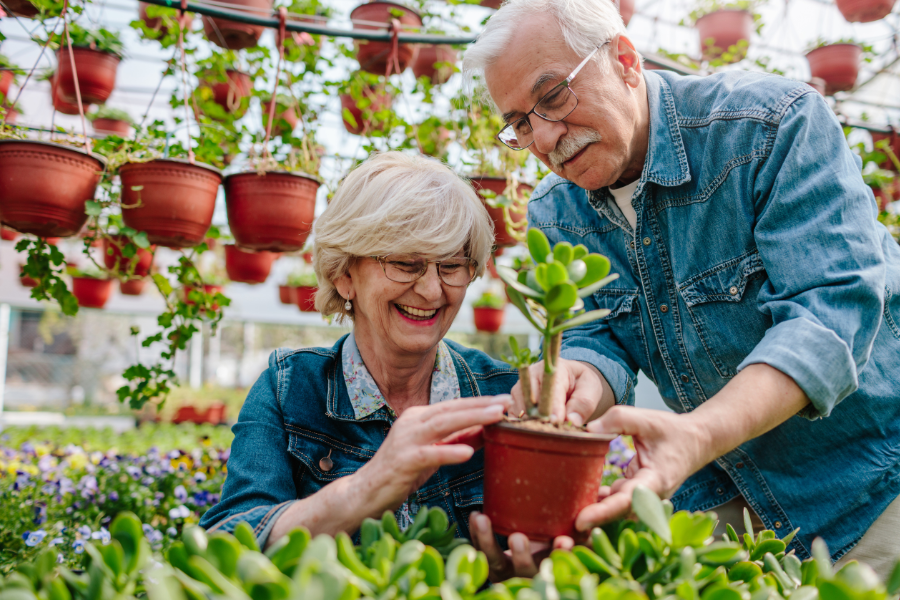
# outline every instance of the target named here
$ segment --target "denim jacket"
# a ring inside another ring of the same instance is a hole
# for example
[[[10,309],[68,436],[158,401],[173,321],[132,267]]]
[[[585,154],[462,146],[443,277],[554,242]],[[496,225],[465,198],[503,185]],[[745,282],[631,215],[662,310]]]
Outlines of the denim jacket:
[[[553,174],[543,180],[531,197],[528,219],[554,242],[567,240],[608,256],[619,279],[585,300],[585,310],[610,309],[607,318],[566,332],[561,356],[594,364],[612,386],[618,403],[633,404],[638,369],[656,384],[667,405],[677,412],[689,412],[718,392],[745,366],[763,362],[791,376],[812,401],[805,411],[770,432],[738,447],[689,478],[671,499],[678,509],[707,510],[743,494],[765,525],[782,537],[799,526],[800,532],[791,545],[802,558],[808,556],[813,538],[823,536],[836,560],[850,550],[900,490],[900,248],[876,218],[877,207],[860,174],[860,161],[849,149],[836,118],[824,100],[808,86],[775,76],[732,71],[699,79],[662,72],[646,72],[651,125],[648,154],[633,200],[638,220],[633,231],[606,188],[588,192]]]
[[[222,492],[222,500],[202,517],[200,525],[211,530],[232,531],[240,521],[247,521],[254,529],[260,546],[264,547],[275,521],[293,502],[310,496],[337,479],[354,473],[373,457],[388,434],[394,419],[385,406],[357,421],[346,387],[342,367],[342,348],[347,336],[343,336],[332,348],[279,349],[269,356],[269,364],[250,391],[233,428],[235,435],[228,464],[228,474]],[[479,450],[467,463],[442,467],[414,495],[415,504],[440,507],[447,512],[450,522],[458,524],[458,535],[468,537],[468,514],[483,504],[483,450]],[[445,340],[454,363],[462,397],[507,394],[519,378],[515,370],[479,351]],[[320,460],[329,456],[333,465],[327,472],[320,467]]]

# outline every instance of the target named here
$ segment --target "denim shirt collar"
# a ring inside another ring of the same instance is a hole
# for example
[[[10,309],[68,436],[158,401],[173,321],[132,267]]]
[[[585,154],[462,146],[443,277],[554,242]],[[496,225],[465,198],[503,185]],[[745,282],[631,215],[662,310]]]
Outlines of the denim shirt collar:
[[[343,377],[353,411],[356,420],[361,420],[373,414],[383,407],[393,416],[393,411],[387,403],[377,384],[365,365],[352,332],[344,341],[342,349],[342,365]],[[445,342],[441,341],[438,345],[432,378],[429,404],[433,404],[460,397],[460,386],[455,366],[449,350]]]

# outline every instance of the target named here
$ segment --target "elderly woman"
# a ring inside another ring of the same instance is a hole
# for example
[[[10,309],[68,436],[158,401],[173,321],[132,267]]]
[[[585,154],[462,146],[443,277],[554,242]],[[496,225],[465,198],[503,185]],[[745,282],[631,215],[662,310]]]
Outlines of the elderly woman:
[[[462,305],[468,285],[485,270],[493,240],[492,222],[472,187],[438,161],[391,152],[371,157],[348,176],[315,226],[315,268],[320,284],[315,306],[322,314],[352,320],[353,331],[330,348],[281,349],[271,355],[268,366],[249,393],[238,419],[221,502],[205,514],[200,524],[210,530],[232,530],[240,520],[252,525],[262,548],[300,525],[315,533],[356,532],[365,517],[379,518],[385,510],[395,511],[401,527],[407,526],[422,506],[442,507],[463,537],[469,537],[469,515],[482,504],[483,455],[459,440],[470,439],[473,429],[499,421],[510,402],[507,395],[517,380],[516,371],[482,353],[443,339]],[[498,572],[509,567],[514,557],[502,555],[489,534],[483,544]],[[526,538],[518,563],[533,567]],[[477,515],[480,533],[490,533],[487,518]]]

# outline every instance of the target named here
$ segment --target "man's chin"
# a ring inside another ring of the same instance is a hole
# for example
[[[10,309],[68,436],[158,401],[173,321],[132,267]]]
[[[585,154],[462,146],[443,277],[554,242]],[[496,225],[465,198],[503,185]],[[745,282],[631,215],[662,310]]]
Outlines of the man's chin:
[[[584,171],[571,168],[568,169],[564,167],[559,169],[550,169],[555,173],[561,177],[588,191],[598,190],[611,184],[590,169]]]

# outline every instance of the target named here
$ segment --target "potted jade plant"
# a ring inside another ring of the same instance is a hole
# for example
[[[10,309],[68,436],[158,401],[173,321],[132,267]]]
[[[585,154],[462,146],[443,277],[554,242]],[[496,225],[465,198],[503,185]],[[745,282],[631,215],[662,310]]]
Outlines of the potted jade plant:
[[[318,283],[315,273],[311,271],[301,271],[292,274],[288,277],[287,284],[293,291],[294,297],[297,305],[300,310],[304,312],[317,312],[315,306],[315,295],[318,290]]]
[[[396,20],[404,33],[415,32],[423,25],[422,17],[412,9],[399,3],[377,0],[358,5],[349,15],[355,30],[383,30]],[[361,40],[354,43],[357,47],[357,59],[362,70],[377,75],[402,72],[414,61],[418,49],[416,45],[400,43],[395,45],[389,41],[375,41]]]
[[[123,54],[123,45],[117,33],[103,29],[93,30],[86,29],[72,22],[69,26],[69,31],[82,105],[102,103],[108,99],[115,87],[117,68]],[[57,80],[58,92],[62,99],[69,103],[76,103],[75,75],[63,34],[53,34],[52,45],[57,48]]]
[[[811,46],[806,55],[812,77],[818,77],[825,81],[826,87],[826,95],[832,95],[837,92],[852,90],[856,85],[862,61],[871,62],[872,45],[863,44],[846,37],[835,42],[830,42],[820,39]]]
[[[764,2],[757,0],[701,0],[689,16],[699,34],[703,59],[723,64],[737,62],[745,57],[751,36],[757,23],[761,28],[761,16],[755,9]]]
[[[240,22],[218,17],[212,17],[204,15],[202,18],[204,34],[209,41],[226,49],[237,50],[254,47],[265,29],[264,26]],[[219,3],[225,8],[231,7],[243,14],[258,18],[271,18],[273,10],[273,0],[225,0]]]
[[[542,230],[530,229],[527,234],[528,250],[536,268],[518,273],[509,267],[497,266],[500,277],[506,284],[510,300],[543,337],[543,382],[540,390],[526,390],[526,409],[521,416],[510,416],[504,422],[485,428],[484,512],[491,519],[495,532],[505,535],[520,531],[533,540],[548,541],[560,535],[576,535],[574,524],[577,514],[586,506],[596,501],[601,481],[605,456],[613,436],[592,434],[571,424],[551,421],[552,396],[563,331],[608,316],[609,310],[585,312],[583,300],[616,279],[618,275],[609,275],[610,263],[605,256],[590,253],[585,246],[561,242],[552,248]],[[535,357],[514,347],[513,366],[520,369],[525,387],[531,388],[526,371]]]
[[[130,133],[133,121],[127,111],[103,105],[87,115],[92,124],[93,130],[99,134],[110,134],[125,137]]]
[[[475,329],[480,332],[491,333],[497,333],[503,324],[506,299],[490,291],[486,291],[472,304]]]
[[[837,7],[845,19],[849,22],[855,22],[866,23],[879,20],[890,14],[897,0],[836,0]]]
[[[70,267],[66,270],[72,279],[72,293],[75,297],[80,308],[103,308],[111,296],[114,280],[99,270],[81,269]]]
[[[264,283],[268,277],[274,262],[279,256],[277,252],[245,250],[234,244],[228,244],[224,246],[226,272],[229,279],[234,282],[253,284]]]

